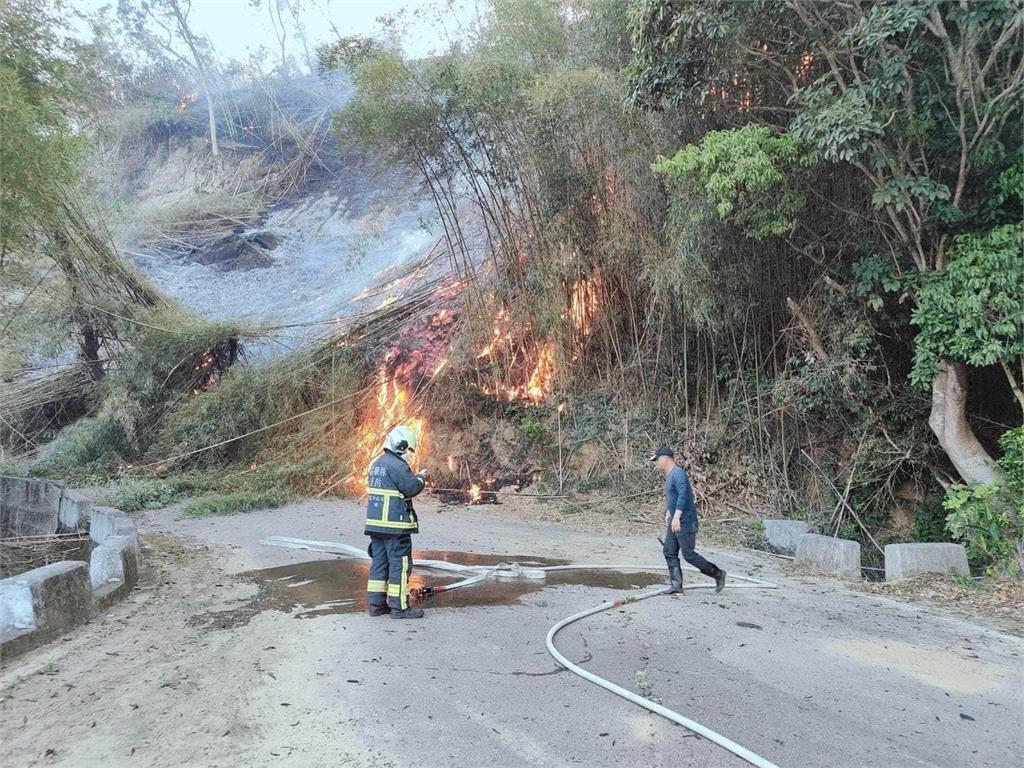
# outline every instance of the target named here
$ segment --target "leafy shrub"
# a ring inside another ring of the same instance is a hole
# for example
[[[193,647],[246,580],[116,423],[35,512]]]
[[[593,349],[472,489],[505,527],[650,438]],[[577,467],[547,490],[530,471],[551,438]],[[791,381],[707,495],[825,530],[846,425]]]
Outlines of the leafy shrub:
[[[988,485],[957,485],[950,489],[944,504],[949,513],[945,527],[955,539],[963,541],[972,562],[987,566],[990,571],[1020,576],[1022,568],[1021,560],[1024,555],[1024,462],[1024,426],[1006,432],[1000,442],[1004,452],[998,463],[1005,473],[999,481]]]
[[[524,418],[520,425],[520,429],[525,436],[532,442],[539,442],[543,441],[548,437],[545,425],[535,417],[529,416]]]
[[[180,499],[183,495],[187,495],[188,489],[179,481],[148,480],[128,479],[113,487],[109,494],[109,500],[112,505],[125,512],[132,512],[143,509],[158,509],[169,505]]]
[[[947,511],[940,499],[929,498],[929,500],[920,505],[915,516],[911,536],[914,541],[927,542],[944,542],[950,540],[950,535],[946,528]]]
[[[42,452],[37,470],[44,474],[61,474],[91,472],[102,475],[111,473],[117,464],[132,454],[131,445],[122,423],[117,420],[110,409],[104,409],[98,414],[81,420],[63,430]]]
[[[950,261],[946,270],[925,280],[918,294],[918,306],[914,311],[912,321],[919,331],[915,341],[914,367],[911,375],[912,383],[923,388],[930,385],[941,359],[951,359],[980,367],[999,363],[1010,364],[1024,356],[1024,272],[1020,253],[1024,245],[1024,226],[1018,223],[995,228],[983,236],[963,235],[956,237],[950,250]]]
[[[240,491],[228,493],[214,493],[205,495],[188,503],[181,514],[187,517],[198,517],[212,515],[229,514],[279,506],[286,502],[289,497],[286,493],[276,490],[267,491]]]

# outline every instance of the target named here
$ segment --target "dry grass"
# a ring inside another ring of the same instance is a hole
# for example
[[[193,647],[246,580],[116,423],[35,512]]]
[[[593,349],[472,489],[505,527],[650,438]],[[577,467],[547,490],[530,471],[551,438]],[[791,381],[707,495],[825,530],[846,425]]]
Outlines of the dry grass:
[[[923,574],[906,579],[877,583],[867,582],[862,585],[863,591],[896,599],[923,603],[948,609],[967,618],[988,620],[1009,631],[1024,637],[1024,581],[995,579],[973,580],[952,575]]]

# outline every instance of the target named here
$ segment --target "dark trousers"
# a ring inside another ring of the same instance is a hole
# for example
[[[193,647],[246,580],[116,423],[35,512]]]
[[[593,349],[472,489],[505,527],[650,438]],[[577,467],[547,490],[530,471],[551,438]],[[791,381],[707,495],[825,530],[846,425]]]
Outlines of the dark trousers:
[[[391,609],[404,610],[409,607],[409,576],[412,571],[412,540],[410,534],[397,537],[371,537],[368,552],[371,562],[367,585],[368,601],[371,606],[382,606],[386,603]]]
[[[720,568],[706,560],[695,551],[695,543],[698,526],[695,521],[694,523],[682,523],[678,533],[672,531],[670,523],[665,536],[663,552],[670,571],[680,567],[680,551],[685,561],[696,568],[702,573],[713,578],[717,577]]]

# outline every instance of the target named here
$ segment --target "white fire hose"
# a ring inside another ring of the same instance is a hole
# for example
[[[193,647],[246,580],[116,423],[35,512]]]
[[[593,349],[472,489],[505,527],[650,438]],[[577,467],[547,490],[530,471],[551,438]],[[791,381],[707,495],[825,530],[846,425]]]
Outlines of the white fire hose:
[[[563,619],[550,628],[546,638],[547,649],[559,664],[575,674],[627,700],[678,724],[715,743],[758,768],[778,768],[775,764],[701,724],[594,674],[568,660],[555,648],[554,639],[558,632],[570,624],[600,612],[644,599],[666,594],[669,587],[658,589],[606,602]],[[713,584],[689,586],[684,589],[711,588]],[[749,587],[771,588],[775,586],[764,582]]]
[[[570,624],[603,611],[668,593],[669,587],[662,588],[605,602],[563,619],[550,628],[546,638],[547,650],[559,664],[575,674],[627,700],[678,724],[720,746],[758,768],[779,768],[775,764],[701,724],[594,674],[570,661],[557,650],[554,641],[556,634]],[[449,591],[478,583],[490,577],[508,575],[531,579],[544,579],[546,571],[585,570],[647,571],[664,569],[663,563],[655,566],[630,564],[615,565],[599,564],[581,564],[520,568],[516,563],[487,566],[468,566],[439,560],[417,560],[416,564],[422,567],[458,573],[469,573],[465,579],[443,587],[438,590]],[[356,547],[340,543],[275,536],[261,539],[262,544],[329,553],[362,560],[370,559],[366,552]],[[744,582],[728,584],[730,589],[745,588],[776,588],[775,584],[751,577],[729,575],[730,581]],[[685,585],[683,590],[713,588],[713,584]],[[686,570],[698,570],[685,565]]]

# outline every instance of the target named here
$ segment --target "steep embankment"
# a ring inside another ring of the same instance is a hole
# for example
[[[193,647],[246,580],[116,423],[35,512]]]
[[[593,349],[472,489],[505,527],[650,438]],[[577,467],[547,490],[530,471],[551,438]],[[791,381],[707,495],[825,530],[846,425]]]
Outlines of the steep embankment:
[[[237,141],[223,140],[220,157],[211,156],[204,142],[190,134],[186,124],[143,133],[106,155],[106,194],[118,201],[114,234],[120,249],[162,290],[206,320],[243,320],[250,323],[303,323],[352,314],[351,300],[366,288],[386,280],[386,270],[423,254],[436,239],[431,202],[408,175],[337,143],[330,130],[330,114],[347,100],[348,88],[301,81],[290,103],[275,102],[274,115]],[[238,99],[253,99],[253,94],[239,94]]]

